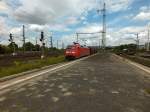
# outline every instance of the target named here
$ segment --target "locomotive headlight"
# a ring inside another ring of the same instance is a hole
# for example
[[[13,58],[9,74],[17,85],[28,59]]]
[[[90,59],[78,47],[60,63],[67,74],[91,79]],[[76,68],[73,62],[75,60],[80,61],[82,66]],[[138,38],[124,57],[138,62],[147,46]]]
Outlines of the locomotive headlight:
[[[74,51],[70,52],[74,54],[75,52]]]

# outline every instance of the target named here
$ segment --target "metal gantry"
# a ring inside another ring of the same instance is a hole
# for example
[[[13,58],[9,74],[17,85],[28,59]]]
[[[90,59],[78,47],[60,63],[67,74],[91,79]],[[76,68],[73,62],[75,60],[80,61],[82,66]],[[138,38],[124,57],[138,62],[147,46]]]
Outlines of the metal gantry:
[[[103,26],[102,39],[102,48],[105,49],[106,45],[106,4],[104,2],[103,11],[102,9],[103,17]]]
[[[103,24],[102,37],[102,46],[103,50],[105,50],[106,44],[106,4],[104,2],[103,7],[103,9],[101,10],[97,10],[98,14],[100,12],[102,12],[103,16],[102,22]]]

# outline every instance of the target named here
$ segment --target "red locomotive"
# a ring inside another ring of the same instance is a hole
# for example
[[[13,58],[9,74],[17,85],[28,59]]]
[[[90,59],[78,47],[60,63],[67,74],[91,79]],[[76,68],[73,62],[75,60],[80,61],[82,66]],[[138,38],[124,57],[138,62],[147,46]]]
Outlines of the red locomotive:
[[[69,45],[66,49],[65,51],[65,55],[66,59],[74,59],[82,57],[87,56],[96,52],[96,49],[90,48],[85,46],[81,46],[79,43],[75,43],[75,41],[73,45]]]

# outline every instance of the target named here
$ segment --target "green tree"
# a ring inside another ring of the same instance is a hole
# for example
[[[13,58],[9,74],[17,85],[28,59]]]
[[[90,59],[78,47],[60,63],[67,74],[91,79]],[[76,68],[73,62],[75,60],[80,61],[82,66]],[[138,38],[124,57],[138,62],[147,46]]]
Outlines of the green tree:
[[[127,44],[123,45],[117,46],[114,48],[114,52],[118,53],[116,54],[124,53],[131,54],[135,54],[136,52],[137,47],[136,44]]]
[[[16,52],[18,49],[18,45],[14,42],[12,42],[7,46],[9,47],[11,52],[15,52],[14,51]]]
[[[33,51],[34,49],[34,44],[30,43],[32,42],[28,42],[24,44],[23,47],[25,46],[26,51]]]
[[[38,44],[37,43],[34,47],[34,51],[40,51],[40,45]]]
[[[4,45],[1,45],[0,43],[0,54],[4,54],[9,53],[11,52],[9,47],[8,47]]]

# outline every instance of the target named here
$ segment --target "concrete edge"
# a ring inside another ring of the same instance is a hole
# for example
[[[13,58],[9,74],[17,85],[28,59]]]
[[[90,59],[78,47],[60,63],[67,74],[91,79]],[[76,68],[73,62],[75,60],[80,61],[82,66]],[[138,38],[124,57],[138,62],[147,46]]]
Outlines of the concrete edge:
[[[150,68],[141,64],[137,63],[125,58],[115,54],[112,55],[116,57],[117,57],[117,58],[130,64],[131,65],[132,65],[138,68],[139,69],[143,70],[145,72],[150,74]]]
[[[17,80],[14,79],[16,78],[8,80],[8,82],[6,81],[2,82],[0,86],[0,90],[3,90],[15,85],[23,82],[27,81],[36,77],[38,77],[44,74],[49,73],[53,73],[53,72],[61,70],[67,68],[65,67],[70,67],[70,66],[80,62],[81,61],[82,61],[93,56],[98,55],[97,54],[91,55],[77,60],[73,61],[63,64],[58,65],[50,68],[48,69],[42,70],[38,72],[36,72],[30,75],[31,76],[23,77],[24,78],[20,77],[19,81],[16,77]]]
[[[54,64],[47,66],[45,66],[40,68],[36,68],[32,70],[30,70],[16,74],[4,77],[0,78],[0,83],[6,81],[19,77],[29,74],[37,72],[43,70],[48,69],[52,67],[66,63],[68,62],[62,62],[60,63]]]
[[[50,66],[46,66],[39,68],[38,68],[31,70],[16,74],[8,76],[1,78],[0,79],[0,83],[13,79],[26,75],[38,72],[43,70],[50,69],[50,68],[65,64],[73,62],[73,61],[69,61],[71,62],[63,62],[55,64],[49,65]],[[90,55],[86,57],[80,58],[74,61],[77,61],[83,60],[92,56],[96,55],[98,53],[91,55]]]

